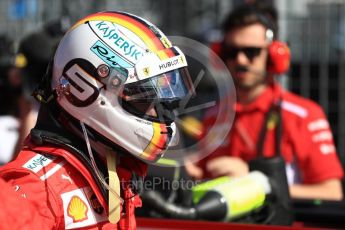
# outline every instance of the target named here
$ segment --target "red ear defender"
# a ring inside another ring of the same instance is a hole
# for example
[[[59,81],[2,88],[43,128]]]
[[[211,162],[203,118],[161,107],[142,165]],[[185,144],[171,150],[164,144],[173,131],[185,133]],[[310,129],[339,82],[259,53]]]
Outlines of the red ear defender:
[[[284,43],[280,41],[274,40],[270,45],[268,50],[269,54],[269,61],[267,69],[268,72],[274,74],[281,74],[287,72],[289,68],[290,64],[290,50],[288,46]]]
[[[211,42],[209,46],[212,51],[219,56],[221,56],[223,46],[222,48],[222,42]]]
[[[215,54],[216,55],[222,59],[223,59],[223,46],[222,42],[212,42],[209,46],[210,48]],[[219,69],[221,68],[221,64],[214,56],[214,54],[210,53],[210,60],[211,64],[214,68]]]

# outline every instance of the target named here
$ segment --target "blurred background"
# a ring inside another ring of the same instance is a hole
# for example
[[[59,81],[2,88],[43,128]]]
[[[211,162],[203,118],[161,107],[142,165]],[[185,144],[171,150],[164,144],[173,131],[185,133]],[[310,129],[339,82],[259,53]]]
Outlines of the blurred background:
[[[0,40],[1,64],[4,58],[18,52],[26,54],[24,60],[19,59],[18,65],[25,69],[22,81],[26,86],[23,90],[23,95],[30,95],[29,91],[33,89],[36,78],[40,78],[44,72],[47,64],[57,45],[58,41],[69,26],[88,14],[98,11],[109,10],[127,11],[147,19],[158,26],[166,35],[180,35],[197,40],[207,45],[221,39],[220,26],[225,15],[233,8],[240,4],[252,1],[236,0],[163,0],[159,1],[151,0],[75,0],[71,1],[59,0],[0,0]],[[283,85],[290,90],[320,103],[327,115],[331,124],[340,158],[345,166],[344,154],[345,150],[345,0],[269,0],[265,2],[275,5],[279,14],[279,36],[281,40],[288,42],[292,53],[292,65],[289,73],[281,78]],[[19,117],[25,112],[18,110],[10,114]],[[1,98],[9,98],[1,91]],[[9,99],[5,103],[10,103]]]

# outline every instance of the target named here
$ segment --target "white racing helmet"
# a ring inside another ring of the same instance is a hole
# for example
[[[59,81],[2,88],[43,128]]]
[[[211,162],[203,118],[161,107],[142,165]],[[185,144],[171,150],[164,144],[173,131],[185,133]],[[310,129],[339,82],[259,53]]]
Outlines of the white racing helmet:
[[[60,42],[55,55],[52,68],[53,74],[51,86],[58,96],[57,103],[63,110],[76,119],[84,123],[94,131],[111,142],[139,158],[145,161],[154,162],[160,158],[166,148],[174,142],[176,131],[172,110],[180,100],[195,92],[193,88],[187,69],[187,64],[185,56],[178,48],[173,46],[164,34],[156,27],[142,18],[124,12],[102,12],[88,16],[77,23],[71,28]]]

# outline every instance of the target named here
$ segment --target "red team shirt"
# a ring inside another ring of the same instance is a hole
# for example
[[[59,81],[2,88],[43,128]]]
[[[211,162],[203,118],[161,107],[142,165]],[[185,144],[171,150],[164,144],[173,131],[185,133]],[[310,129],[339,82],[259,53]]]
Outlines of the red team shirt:
[[[282,127],[281,149],[282,155],[287,164],[287,171],[289,183],[317,183],[330,178],[343,178],[343,171],[336,152],[329,124],[321,107],[312,101],[283,90],[277,84],[274,88],[281,92],[282,103],[281,105]],[[211,159],[221,156],[234,156],[239,157],[246,161],[253,160],[256,156],[257,144],[264,120],[266,115],[269,111],[276,91],[272,87],[268,87],[255,101],[248,105],[244,106],[240,104],[236,104],[236,114],[233,126],[227,138],[219,148],[215,152],[199,162],[199,166],[204,170],[204,178],[211,177],[206,169],[206,162]],[[275,155],[275,125],[268,122],[266,135],[263,148],[264,156],[268,157]],[[207,127],[214,123],[216,114],[211,112],[204,121]]]

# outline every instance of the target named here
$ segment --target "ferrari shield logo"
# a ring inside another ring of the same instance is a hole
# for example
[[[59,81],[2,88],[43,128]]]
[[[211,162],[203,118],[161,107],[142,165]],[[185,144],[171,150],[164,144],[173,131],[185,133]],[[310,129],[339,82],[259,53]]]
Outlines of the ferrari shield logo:
[[[145,76],[148,76],[150,74],[150,70],[149,67],[147,67],[143,69],[143,72]]]
[[[182,55],[180,58],[180,62],[183,64],[184,63],[184,59]]]

